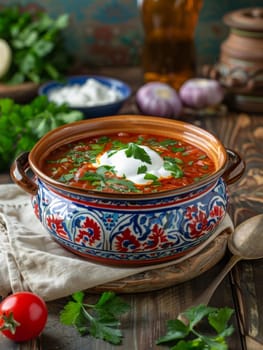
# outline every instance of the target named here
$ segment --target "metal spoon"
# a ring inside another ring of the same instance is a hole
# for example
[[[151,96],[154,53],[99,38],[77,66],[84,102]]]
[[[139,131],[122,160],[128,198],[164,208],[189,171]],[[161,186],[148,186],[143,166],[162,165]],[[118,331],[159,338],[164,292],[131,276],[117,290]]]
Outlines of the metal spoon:
[[[216,289],[228,273],[238,261],[243,260],[241,259],[248,260],[263,258],[263,214],[258,215],[250,218],[245,221],[236,227],[233,233],[229,236],[228,241],[228,247],[230,251],[233,255],[223,269],[204,292],[196,299],[194,301],[191,306],[202,304],[208,304]]]

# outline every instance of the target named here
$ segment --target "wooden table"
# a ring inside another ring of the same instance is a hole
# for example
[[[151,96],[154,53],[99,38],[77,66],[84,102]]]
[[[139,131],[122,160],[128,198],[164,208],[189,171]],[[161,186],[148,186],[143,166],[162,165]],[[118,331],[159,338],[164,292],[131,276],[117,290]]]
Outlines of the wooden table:
[[[0,336],[0,350],[40,350],[82,350],[86,349],[95,350],[149,350],[162,348],[156,346],[155,341],[166,332],[166,320],[175,319],[180,311],[184,310],[192,299],[196,298],[222,268],[228,259],[228,254],[214,267],[200,276],[184,283],[157,291],[123,295],[124,299],[131,304],[131,311],[122,318],[122,326],[124,334],[123,345],[116,347],[90,337],[80,337],[73,328],[60,325],[58,317],[60,311],[66,303],[66,298],[48,303],[49,319],[46,327],[40,338],[31,342],[20,345],[14,344]],[[244,113],[230,112],[223,116],[184,117],[184,120],[202,127],[213,133],[222,141],[225,146],[238,152],[246,162],[246,172],[242,179],[229,187],[230,195],[229,213],[236,225],[249,217],[263,212],[262,208],[263,196],[263,155],[262,151],[263,139],[263,115],[255,115]],[[218,288],[211,301],[211,305],[219,307],[227,306],[236,309],[232,320],[236,331],[229,339],[229,350],[256,350],[263,349],[263,275],[263,259],[255,261],[241,261],[226,278]],[[142,73],[136,68],[129,68],[125,69],[105,69],[95,72],[120,78],[131,84],[134,92],[142,83]],[[129,102],[124,106],[120,113],[127,114],[134,114],[138,113],[133,94]],[[9,174],[0,174],[0,183],[10,182]]]

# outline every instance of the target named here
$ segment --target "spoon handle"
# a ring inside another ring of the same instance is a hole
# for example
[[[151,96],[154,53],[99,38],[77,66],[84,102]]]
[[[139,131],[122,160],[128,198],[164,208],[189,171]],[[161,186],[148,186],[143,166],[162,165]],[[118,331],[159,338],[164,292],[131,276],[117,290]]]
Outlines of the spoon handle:
[[[196,305],[203,304],[208,305],[210,300],[214,293],[217,288],[220,284],[224,278],[226,276],[236,263],[242,259],[242,257],[236,255],[232,255],[232,256],[226,265],[208,287],[209,288],[205,289],[199,297],[195,299],[189,307],[198,306]]]

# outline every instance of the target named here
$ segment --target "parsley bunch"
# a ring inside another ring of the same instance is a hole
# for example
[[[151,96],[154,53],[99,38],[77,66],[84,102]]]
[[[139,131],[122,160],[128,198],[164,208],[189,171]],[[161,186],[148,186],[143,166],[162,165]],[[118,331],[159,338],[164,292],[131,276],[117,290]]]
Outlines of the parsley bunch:
[[[66,105],[58,105],[52,102],[49,102],[46,96],[39,96],[26,105],[21,105],[16,103],[11,99],[0,99],[0,171],[6,170],[17,155],[25,151],[29,151],[40,138],[49,131],[61,125],[83,119],[83,114],[78,111],[72,110]]]
[[[129,310],[130,306],[112,292],[104,292],[101,296],[96,304],[88,304],[84,303],[84,292],[77,292],[72,295],[73,300],[68,302],[65,306],[60,315],[60,323],[67,325],[73,325],[78,331],[82,335],[90,334],[92,336],[106,341],[116,345],[120,344],[122,340],[122,333],[119,328],[120,324],[118,317]]]
[[[174,320],[169,320],[167,323],[168,330],[166,335],[158,339],[157,344],[166,344],[171,346],[169,350],[227,350],[228,348],[225,338],[231,335],[234,330],[232,325],[228,326],[228,322],[233,313],[233,309],[227,308],[216,308],[203,305],[198,305],[198,306],[190,308],[183,313],[188,321],[187,324],[178,319]],[[216,335],[210,336],[201,333],[198,329],[199,322],[206,320]]]
[[[60,15],[57,19],[53,19],[46,13],[42,11],[32,14],[27,11],[21,11],[17,5],[10,5],[2,8],[0,12],[0,38],[4,39],[10,46],[12,53],[12,60],[10,69],[4,78],[4,82],[14,84],[18,84],[27,81],[31,81],[38,83],[47,80],[56,80],[62,78],[69,65],[69,56],[66,51],[62,35],[62,30],[68,26],[69,18],[67,14]]]
[[[228,307],[222,308],[209,307],[203,304],[190,308],[181,315],[186,318],[187,323],[179,319],[173,320],[168,320],[167,325],[168,329],[167,334],[159,338],[156,342],[157,345],[163,345],[170,346],[169,350],[227,350],[228,348],[226,341],[226,337],[230,336],[234,330],[233,326],[228,324],[234,310]],[[71,325],[75,327],[81,335],[90,335],[96,338],[102,339],[115,345],[121,344],[123,336],[119,328],[120,324],[118,317],[129,310],[130,306],[114,293],[109,291],[102,294],[96,304],[88,304],[84,303],[84,292],[77,292],[72,295],[72,300],[67,303],[60,314],[60,322],[65,325]],[[213,331],[214,335],[207,335],[200,331],[199,326],[201,321],[207,321]]]

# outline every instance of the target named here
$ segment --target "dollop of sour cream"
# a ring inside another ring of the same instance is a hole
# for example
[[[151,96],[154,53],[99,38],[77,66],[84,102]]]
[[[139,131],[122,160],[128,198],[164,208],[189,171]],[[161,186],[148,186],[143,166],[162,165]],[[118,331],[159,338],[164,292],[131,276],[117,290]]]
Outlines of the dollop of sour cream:
[[[67,86],[55,88],[49,92],[48,96],[49,100],[59,104],[67,103],[69,106],[76,107],[89,107],[111,103],[115,102],[121,99],[121,93],[114,88],[109,87],[102,83],[90,77],[83,85],[78,84],[74,84]]]
[[[145,174],[150,174],[158,178],[158,179],[171,177],[172,175],[170,171],[165,170],[164,165],[164,161],[162,157],[155,151],[147,146],[140,145],[148,155],[150,159],[150,163],[141,160],[134,157],[128,157],[125,150],[119,150],[115,152],[107,151],[97,158],[96,166],[109,166],[114,167],[114,170],[117,176],[124,177],[129,180],[138,185],[143,185],[152,183],[153,180],[145,179]],[[140,173],[141,166],[145,167],[145,171]]]

